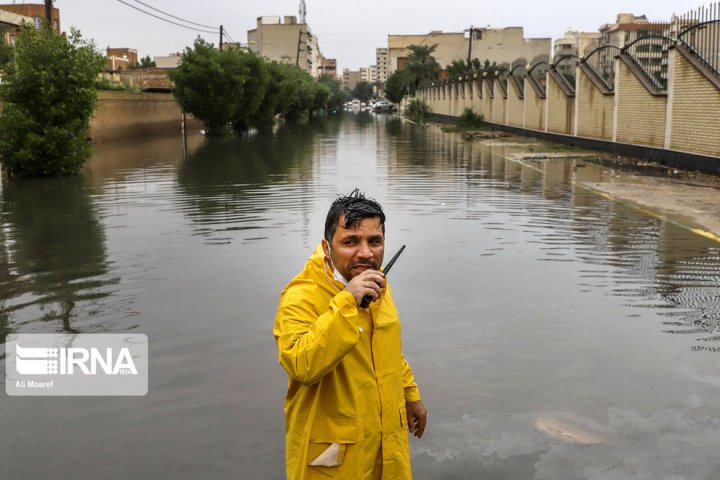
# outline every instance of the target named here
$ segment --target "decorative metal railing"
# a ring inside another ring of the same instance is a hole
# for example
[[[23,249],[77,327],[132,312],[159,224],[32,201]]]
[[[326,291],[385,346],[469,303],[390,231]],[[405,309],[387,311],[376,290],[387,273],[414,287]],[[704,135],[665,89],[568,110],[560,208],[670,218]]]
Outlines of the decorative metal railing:
[[[674,18],[673,29],[676,35],[678,44],[685,46],[691,52],[707,67],[716,75],[720,77],[720,2],[701,7],[695,10]]]
[[[558,73],[559,73],[568,88],[573,92],[575,91],[576,66],[579,60],[583,59],[577,55],[571,54],[563,54],[561,55],[557,55],[553,60],[551,69],[552,68]]]
[[[543,60],[530,65],[522,58],[513,63],[509,69],[494,75],[505,80],[511,77],[522,92],[525,80],[528,76],[539,94],[544,95],[546,90],[546,74],[550,68],[560,74],[572,91],[575,87],[576,63],[582,63],[596,74],[595,80],[600,80],[610,93],[614,90],[615,76],[615,59],[620,55],[637,68],[633,68],[636,73],[645,77],[648,88],[654,88],[657,95],[667,92],[669,51],[675,44],[681,46],[720,80],[720,1],[706,7],[702,7],[680,16],[675,16],[668,22],[657,22],[635,23],[603,32],[601,37],[587,43],[579,55],[557,55],[551,64]],[[478,77],[480,86],[484,77]]]
[[[616,45],[612,44],[603,44],[599,41],[593,43],[590,50],[585,52],[582,62],[595,72],[599,80],[604,83],[608,90],[614,90],[615,74],[615,63],[614,58],[620,52],[620,48]]]

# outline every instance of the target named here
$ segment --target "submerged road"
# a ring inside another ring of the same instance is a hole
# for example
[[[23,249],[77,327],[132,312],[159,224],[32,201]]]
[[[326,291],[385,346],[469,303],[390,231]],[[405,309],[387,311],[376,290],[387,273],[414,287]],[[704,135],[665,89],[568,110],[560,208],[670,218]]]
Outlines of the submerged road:
[[[524,158],[528,146],[506,141],[470,142],[436,128],[414,125],[392,117],[359,114],[280,128],[274,134],[222,139],[164,137],[100,145],[81,178],[8,182],[2,186],[0,238],[0,327],[4,333],[89,332],[135,332],[149,336],[150,382],[146,397],[1,397],[0,476],[10,478],[278,479],[283,476],[283,399],[286,383],[271,332],[278,294],[320,241],[326,209],[336,194],[358,187],[381,202],[387,211],[387,250],[408,245],[394,268],[391,281],[403,324],[403,345],[431,414],[425,437],[411,440],[415,478],[554,479],[638,478],[643,479],[710,479],[720,477],[720,374],[720,242],[679,226],[698,222],[598,194],[596,186],[618,185],[629,173],[560,147],[562,157]]]

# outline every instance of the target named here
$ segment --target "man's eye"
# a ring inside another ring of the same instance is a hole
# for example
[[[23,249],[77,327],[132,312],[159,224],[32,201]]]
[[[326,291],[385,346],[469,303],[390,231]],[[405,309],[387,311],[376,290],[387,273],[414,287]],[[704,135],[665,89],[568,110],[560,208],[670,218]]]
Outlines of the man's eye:
[[[356,242],[353,240],[348,240],[344,242],[344,244],[350,246],[355,244]]]
[[[371,240],[370,243],[371,245],[376,246],[382,245],[380,240]]]

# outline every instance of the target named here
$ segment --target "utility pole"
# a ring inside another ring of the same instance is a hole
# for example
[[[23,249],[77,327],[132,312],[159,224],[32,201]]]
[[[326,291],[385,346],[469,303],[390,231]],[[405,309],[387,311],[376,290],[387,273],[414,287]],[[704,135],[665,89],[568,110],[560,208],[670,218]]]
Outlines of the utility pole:
[[[301,46],[302,34],[302,26],[301,26],[299,31],[298,42],[296,57],[296,66],[300,67],[299,66],[299,62]]]
[[[469,30],[469,44],[467,62],[467,67],[469,70],[471,63],[472,41],[473,39],[473,27],[472,24]]]
[[[223,25],[220,25],[220,31],[219,29],[220,34],[219,45],[219,51],[223,51]]]
[[[53,28],[52,23],[53,0],[45,0],[45,16],[47,23],[47,28],[51,29]]]

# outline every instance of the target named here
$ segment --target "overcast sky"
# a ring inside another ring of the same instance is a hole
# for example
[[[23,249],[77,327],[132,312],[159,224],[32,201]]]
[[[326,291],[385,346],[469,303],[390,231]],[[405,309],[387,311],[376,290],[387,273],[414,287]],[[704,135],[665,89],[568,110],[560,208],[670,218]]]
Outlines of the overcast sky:
[[[325,0],[306,0],[308,25],[319,40],[322,53],[327,57],[337,59],[339,72],[343,68],[357,69],[375,62],[375,47],[387,46],[387,34],[423,34],[433,30],[456,32],[474,26],[499,28],[511,26],[523,26],[527,37],[541,37],[560,38],[568,28],[595,31],[604,23],[614,23],[617,13],[624,12],[647,15],[650,20],[667,21],[673,13],[682,14],[711,2],[698,0],[555,0],[542,2],[534,0]],[[107,46],[136,48],[140,56],[156,56],[181,51],[192,43],[198,32],[179,27],[148,16],[115,0],[55,0],[56,7],[60,9],[62,29],[68,31],[73,26],[79,28],[85,37],[94,39],[99,49],[104,50]],[[179,17],[209,26],[223,25],[234,40],[243,43],[247,42],[247,30],[255,28],[257,16],[274,16],[297,15],[300,0],[141,0],[146,4]],[[217,34],[198,33],[208,40],[217,43]],[[145,10],[153,11],[133,0],[122,0]],[[41,0],[23,2],[19,0],[14,3],[41,3]],[[0,0],[0,3],[12,3],[12,0]]]

